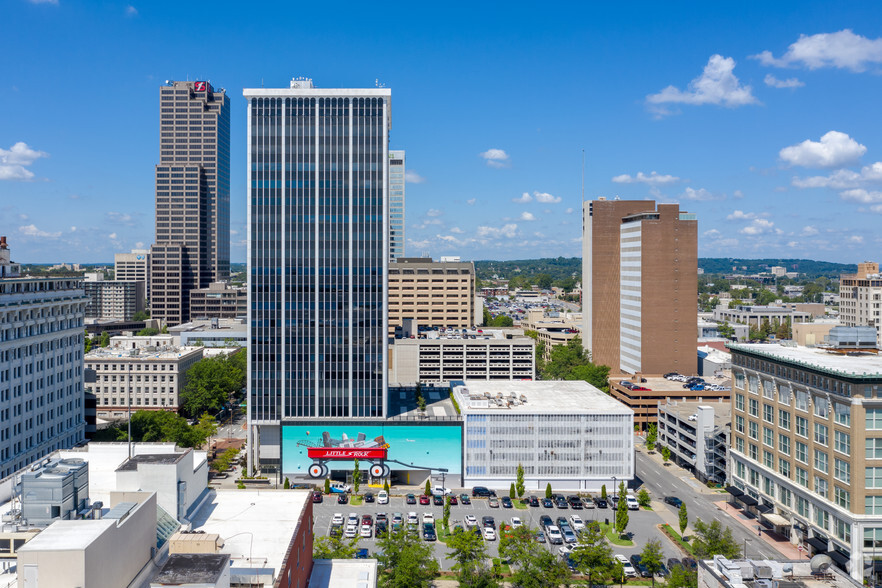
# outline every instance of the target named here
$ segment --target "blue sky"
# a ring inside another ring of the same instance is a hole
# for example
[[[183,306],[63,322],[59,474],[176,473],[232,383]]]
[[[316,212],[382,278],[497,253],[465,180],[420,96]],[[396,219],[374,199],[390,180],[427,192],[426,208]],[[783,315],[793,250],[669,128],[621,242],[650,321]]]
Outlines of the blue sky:
[[[877,116],[882,80],[882,13],[875,2],[683,2],[577,3],[540,6],[535,3],[330,3],[44,1],[4,0],[0,90],[0,234],[7,234],[17,262],[110,262],[114,253],[150,244],[153,237],[153,166],[158,162],[158,87],[166,79],[206,79],[230,92],[232,103],[232,261],[245,261],[245,87],[285,87],[293,76],[309,76],[322,87],[373,87],[376,79],[393,90],[391,147],[406,149],[411,182],[407,186],[407,254],[460,255],[467,259],[506,259],[580,255],[581,158],[585,152],[585,197],[657,198],[698,214],[700,257],[796,257],[848,262],[880,259],[882,207],[882,117]]]

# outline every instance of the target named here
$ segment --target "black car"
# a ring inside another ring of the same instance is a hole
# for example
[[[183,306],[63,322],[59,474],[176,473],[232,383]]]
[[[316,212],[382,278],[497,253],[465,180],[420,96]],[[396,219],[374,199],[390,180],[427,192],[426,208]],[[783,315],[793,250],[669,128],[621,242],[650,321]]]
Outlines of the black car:
[[[341,525],[332,525],[329,532],[329,536],[333,538],[337,538],[342,537],[342,529]]]
[[[364,494],[364,502],[367,503],[374,503],[375,501],[375,497],[373,493],[372,492],[368,492]]]
[[[506,508],[512,508],[513,506],[511,498],[505,496],[501,498],[502,507]]]
[[[556,522],[562,533],[565,529],[569,529],[572,530],[569,522],[566,517],[558,517]]]
[[[481,486],[477,486],[472,488],[472,496],[475,497],[491,497],[491,496],[495,497],[496,495],[495,491]]]
[[[314,491],[312,494],[312,499],[313,503],[322,503],[323,501],[323,495],[321,491]]]
[[[406,504],[413,505],[411,504],[416,504],[416,498],[414,494],[407,494],[406,497]]]
[[[664,496],[664,502],[675,507],[675,508],[679,508],[683,504],[682,500],[677,497],[673,496]]]
[[[648,569],[642,562],[642,556],[634,554],[629,559],[635,569],[641,577],[647,578],[651,576]]]
[[[539,524],[541,528],[545,528],[549,525],[550,525],[554,524],[550,516],[546,515],[542,515],[539,520]]]
[[[496,529],[495,528],[495,521],[493,517],[491,516],[485,516],[481,518],[482,527],[488,527]]]
[[[670,574],[670,572],[667,567],[666,567],[664,562],[660,562],[660,567],[656,574],[662,577],[668,577]]]
[[[348,495],[344,493],[340,493],[337,497],[337,503],[340,504],[347,504],[348,502]]]
[[[539,505],[539,501],[537,497],[535,496],[531,496],[527,499],[527,503],[528,503],[530,507],[538,507]]]
[[[667,567],[671,570],[678,568],[682,568],[684,567],[680,559],[676,558],[668,558],[667,563]]]
[[[423,537],[425,541],[435,541],[437,538],[434,526],[430,523],[425,523],[423,526]]]
[[[690,557],[687,557],[682,559],[682,566],[687,567],[692,570],[696,570],[697,568],[697,564],[696,560]]]
[[[575,495],[567,497],[568,502],[570,507],[575,510],[579,510],[583,509],[583,503],[580,497]]]
[[[469,505],[471,504],[469,495],[464,493],[460,495],[460,500],[463,505]]]
[[[437,506],[443,506],[444,502],[444,501],[443,497],[439,495],[434,495],[432,501],[433,499],[433,504]]]
[[[599,497],[593,499],[595,504],[597,508],[607,508],[608,506],[607,500],[603,498]]]
[[[556,507],[559,509],[568,509],[568,504],[566,500],[562,498],[556,502]]]
[[[545,508],[552,508],[554,507],[554,503],[552,499],[550,498],[545,498],[543,499],[542,500],[542,506]]]

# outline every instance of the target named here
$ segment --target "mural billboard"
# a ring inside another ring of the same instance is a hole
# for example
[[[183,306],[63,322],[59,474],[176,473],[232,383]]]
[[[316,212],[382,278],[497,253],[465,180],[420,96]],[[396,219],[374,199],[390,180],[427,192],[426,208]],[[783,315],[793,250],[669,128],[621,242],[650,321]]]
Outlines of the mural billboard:
[[[446,468],[450,474],[461,474],[462,453],[461,440],[461,425],[370,425],[353,423],[346,425],[283,425],[282,430],[282,468],[284,474],[305,475],[315,478],[324,478],[330,469],[352,469],[354,459],[359,459],[360,466],[369,470],[373,477],[387,477],[391,469],[398,470],[436,468]]]

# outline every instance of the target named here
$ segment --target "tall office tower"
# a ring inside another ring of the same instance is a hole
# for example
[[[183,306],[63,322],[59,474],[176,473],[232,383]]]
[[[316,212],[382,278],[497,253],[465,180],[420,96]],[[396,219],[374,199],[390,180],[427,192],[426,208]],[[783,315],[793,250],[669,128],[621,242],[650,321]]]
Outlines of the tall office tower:
[[[136,249],[128,253],[123,253],[115,254],[114,259],[114,280],[142,282],[145,284],[146,300],[150,300],[150,292],[149,288],[150,284],[149,274],[150,268],[150,254],[149,250],[143,249]]]
[[[57,449],[72,447],[83,440],[85,435],[84,395],[83,389],[84,313],[88,301],[79,278],[38,278],[20,277],[20,265],[12,262],[5,237],[0,237],[0,480]]]
[[[189,321],[189,294],[192,289],[208,287],[210,283],[229,279],[229,224],[230,122],[229,99],[224,90],[215,91],[211,84],[203,81],[190,82],[174,81],[160,88],[161,123],[160,164],[156,166],[156,241],[151,250],[150,292],[151,316],[172,325],[182,324]]]
[[[844,274],[840,276],[840,320],[843,325],[850,326],[869,326],[875,328],[877,333],[877,346],[882,350],[882,318],[879,313],[882,308],[882,274],[880,274],[878,262],[865,262],[857,264],[858,268],[856,274]]]
[[[389,260],[405,257],[405,150],[390,150],[389,155]]]
[[[694,214],[681,212],[677,204],[657,204],[653,201],[608,200],[600,199],[583,203],[583,343],[591,352],[593,361],[624,373],[660,374],[670,371],[694,372],[696,363],[697,315],[696,307],[697,285],[697,222]]]
[[[278,461],[279,427],[284,419],[384,417],[386,413],[387,321],[386,273],[388,261],[387,192],[391,90],[383,88],[361,89],[317,89],[309,79],[294,79],[286,89],[244,89],[248,101],[249,303],[249,424],[257,426],[258,440],[252,444],[249,425],[249,447],[260,451],[262,468],[269,470]]]

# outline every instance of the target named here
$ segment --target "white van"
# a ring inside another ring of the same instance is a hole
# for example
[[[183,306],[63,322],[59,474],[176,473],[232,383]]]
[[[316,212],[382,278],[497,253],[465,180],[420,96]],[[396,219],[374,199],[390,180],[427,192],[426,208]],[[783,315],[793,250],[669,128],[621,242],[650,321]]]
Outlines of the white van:
[[[380,504],[388,504],[389,500],[389,496],[387,492],[384,490],[380,490],[377,496],[377,503]]]

